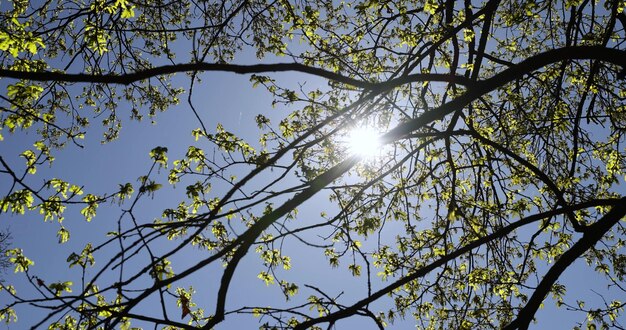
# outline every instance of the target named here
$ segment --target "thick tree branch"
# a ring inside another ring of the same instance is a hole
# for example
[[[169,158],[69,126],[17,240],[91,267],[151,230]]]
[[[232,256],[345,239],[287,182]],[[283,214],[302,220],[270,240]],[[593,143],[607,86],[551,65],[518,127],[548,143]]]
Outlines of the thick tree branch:
[[[617,223],[626,215],[626,197],[622,197],[609,212],[587,229],[580,240],[575,243],[572,247],[562,255],[558,259],[545,275],[534,292],[524,308],[518,314],[517,318],[502,329],[508,330],[519,329],[527,329],[536,312],[554,284],[560,276],[575,260],[581,256],[592,247]]]
[[[322,189],[331,183],[337,178],[341,176],[356,164],[359,160],[359,156],[352,156],[324,173],[316,178],[311,182],[309,187],[273,211],[259,219],[250,229],[240,236],[242,243],[237,249],[225,270],[222,277],[220,288],[218,293],[216,310],[213,317],[202,329],[210,329],[223,320],[225,309],[225,303],[231,279],[239,262],[247,253],[258,236],[273,223],[288,213],[313,196]]]
[[[566,207],[568,203],[565,199],[564,193],[550,177],[536,166],[524,158],[518,155],[504,146],[481,135],[472,128],[469,132],[470,135],[486,145],[490,146],[508,156],[512,158],[521,165],[528,169],[548,187],[554,194],[557,200],[557,204],[563,207]],[[567,216],[575,231],[580,232],[584,231],[585,229],[584,225],[580,224],[573,213],[574,212],[569,212]]]
[[[618,208],[623,208],[622,212],[626,214],[626,197],[619,200],[607,200],[591,201],[570,206],[566,208],[560,208],[537,214],[521,219],[488,235],[474,241],[456,250],[425,266],[389,285],[347,308],[322,317],[317,318],[306,321],[298,325],[294,330],[303,330],[320,323],[327,322],[333,322],[354,315],[358,310],[398,288],[408,283],[424,276],[447,263],[472,250],[499,238],[505,237],[516,229],[525,225],[547,218],[599,205],[615,205],[614,210]]]
[[[113,73],[101,75],[65,73],[55,71],[29,72],[0,69],[0,78],[7,78],[22,79],[34,81],[46,81],[88,83],[116,84],[127,85],[147,79],[170,74],[190,72],[228,72],[240,74],[268,73],[273,72],[300,72],[365,89],[382,89],[386,90],[406,83],[428,81],[439,81],[466,85],[471,82],[463,76],[455,76],[448,74],[442,74],[430,73],[409,75],[381,83],[368,82],[352,78],[327,70],[298,63],[279,63],[246,65],[211,63],[200,62],[198,63],[185,63],[161,66],[126,74],[117,74]]]
[[[43,72],[28,72],[0,69],[0,77],[38,81],[49,81],[118,84],[127,85],[143,80],[163,75],[186,72],[219,71],[243,74],[278,72],[298,72],[305,73],[361,88],[381,91],[388,90],[407,83],[429,81],[436,81],[454,83],[467,86],[471,89],[475,88],[492,90],[506,82],[509,82],[544,66],[548,64],[566,60],[591,59],[609,62],[626,68],[626,51],[597,46],[573,46],[552,50],[535,55],[504,71],[505,75],[500,74],[472,86],[472,80],[462,76],[430,73],[406,75],[380,83],[363,81],[319,68],[313,67],[298,63],[283,63],[244,65],[212,63],[186,63],[161,66],[126,74],[107,74],[103,75],[77,74],[47,71]],[[498,77],[505,79],[494,79]]]
[[[532,56],[517,64],[512,66],[488,79],[476,82],[472,85],[469,85],[468,91],[455,99],[434,109],[425,112],[419,117],[406,122],[397,126],[382,137],[382,141],[389,142],[393,141],[422,127],[425,123],[429,123],[436,120],[440,120],[455,111],[462,108],[479,97],[507,84],[547,65],[566,60],[575,60],[592,59],[610,63],[626,68],[626,51],[597,46],[572,46],[551,50]]]

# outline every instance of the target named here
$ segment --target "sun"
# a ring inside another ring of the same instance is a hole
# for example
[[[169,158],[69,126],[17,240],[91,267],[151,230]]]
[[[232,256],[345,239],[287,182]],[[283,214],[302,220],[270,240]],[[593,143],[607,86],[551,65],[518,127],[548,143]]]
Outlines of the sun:
[[[381,144],[379,137],[380,133],[376,129],[369,127],[360,127],[352,130],[348,133],[346,143],[350,154],[357,155],[366,158],[374,157],[380,153]]]

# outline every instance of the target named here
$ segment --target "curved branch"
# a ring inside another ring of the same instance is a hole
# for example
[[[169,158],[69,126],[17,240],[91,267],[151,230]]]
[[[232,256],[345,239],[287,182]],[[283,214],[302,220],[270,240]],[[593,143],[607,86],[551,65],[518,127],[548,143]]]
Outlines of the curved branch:
[[[442,119],[453,112],[464,107],[479,97],[507,84],[547,65],[567,60],[577,60],[592,59],[611,63],[622,67],[626,69],[626,51],[598,46],[572,46],[547,51],[528,58],[487,79],[475,82],[473,86],[469,85],[468,91],[451,101],[436,108],[425,112],[419,117],[403,123],[399,125],[381,137],[381,140],[388,143],[397,139],[418,129],[424,125],[433,121]],[[394,80],[387,82],[390,83]]]
[[[468,131],[471,136],[477,139],[486,145],[490,146],[508,156],[512,158],[521,165],[528,169],[546,185],[554,194],[557,200],[557,203],[564,208],[568,204],[564,197],[564,193],[550,177],[536,166],[529,161],[511,151],[504,146],[490,139],[479,134],[474,128]],[[573,213],[569,212],[567,216],[575,231],[582,232],[585,230],[585,226],[578,221]]]
[[[327,322],[334,322],[338,320],[352,316],[361,308],[386,295],[396,289],[408,283],[424,276],[436,269],[472,250],[499,238],[504,237],[519,227],[538,221],[542,219],[594,206],[610,204],[615,206],[610,213],[619,208],[624,213],[626,213],[626,197],[621,199],[592,201],[578,204],[564,208],[556,209],[526,217],[496,231],[486,236],[480,238],[435,261],[416,270],[412,273],[387,286],[347,308],[330,314],[325,316],[305,321],[294,328],[295,330],[302,329],[306,329],[316,324]],[[593,230],[594,233],[599,230]]]
[[[588,227],[581,239],[576,242],[571,248],[562,255],[558,259],[545,275],[534,292],[524,308],[521,309],[516,319],[503,328],[504,330],[523,329],[527,329],[536,312],[554,284],[565,270],[578,258],[592,247],[617,223],[626,215],[626,197],[622,197],[609,212],[596,222]]]
[[[211,329],[224,319],[225,305],[226,298],[230,283],[239,262],[247,253],[250,247],[258,236],[274,222],[313,196],[322,189],[353,167],[359,160],[359,156],[352,156],[332,168],[319,176],[311,182],[309,187],[268,214],[262,217],[248,230],[237,239],[242,242],[235,252],[232,258],[229,262],[222,276],[220,287],[218,294],[216,309],[214,315],[202,329]]]

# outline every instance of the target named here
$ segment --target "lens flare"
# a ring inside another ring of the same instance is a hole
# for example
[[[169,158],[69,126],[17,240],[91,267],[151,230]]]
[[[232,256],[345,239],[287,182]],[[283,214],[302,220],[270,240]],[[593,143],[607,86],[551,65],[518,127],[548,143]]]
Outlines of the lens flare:
[[[349,134],[347,138],[347,144],[349,152],[353,154],[368,158],[378,155],[381,147],[379,139],[379,133],[375,129],[367,127],[362,127],[353,129]]]

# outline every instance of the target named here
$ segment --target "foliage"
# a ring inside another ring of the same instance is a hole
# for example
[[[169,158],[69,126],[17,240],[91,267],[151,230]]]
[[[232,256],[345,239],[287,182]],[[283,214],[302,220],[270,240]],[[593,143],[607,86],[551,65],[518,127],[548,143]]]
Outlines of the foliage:
[[[27,134],[38,137],[33,146],[14,155],[0,148],[0,214],[26,218],[39,214],[42,220],[59,227],[54,240],[65,247],[76,239],[65,217],[97,221],[103,209],[115,209],[120,218],[100,236],[95,234],[67,257],[68,279],[37,269],[38,260],[19,247],[6,250],[7,259],[32,287],[20,287],[17,280],[2,284],[0,320],[16,323],[21,308],[43,309],[42,319],[19,320],[51,329],[129,328],[146,323],[168,329],[213,328],[234,318],[258,318],[261,329],[300,329],[349,324],[345,319],[364,317],[380,329],[406,320],[422,329],[526,329],[544,304],[554,304],[574,316],[573,327],[624,327],[624,303],[617,298],[625,291],[626,193],[623,187],[626,164],[626,5],[625,1],[409,0],[332,1],[328,0],[160,1],[103,0],[34,2],[14,0],[0,6],[0,146]],[[158,120],[161,111],[180,106],[197,116],[197,125],[181,158],[164,146],[149,146],[150,167],[132,183],[110,176],[117,186],[111,191],[88,191],[85,184],[46,175],[63,149],[80,149],[87,137],[102,131],[102,143],[114,142],[129,121]],[[219,71],[249,75],[252,86],[266,90],[273,98],[272,106],[291,113],[282,117],[264,110],[240,132],[218,122],[208,127],[202,119],[207,105],[193,96],[203,78],[209,80]],[[229,293],[251,254],[259,258],[257,273],[241,275],[280,295],[257,306],[228,304]],[[323,287],[291,275],[308,255],[327,259],[326,273],[352,277],[364,290],[343,296],[341,281]],[[576,261],[594,281],[610,288],[601,301],[568,295],[567,276]],[[381,132],[380,154],[371,159],[352,154],[344,142],[352,129],[368,126]],[[179,200],[159,204],[161,217],[152,218],[150,200],[174,192]],[[188,279],[209,278],[217,288],[211,290]],[[309,79],[328,81],[324,87],[292,83]],[[258,140],[246,137],[256,123]]]

